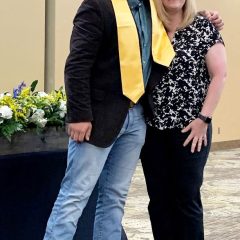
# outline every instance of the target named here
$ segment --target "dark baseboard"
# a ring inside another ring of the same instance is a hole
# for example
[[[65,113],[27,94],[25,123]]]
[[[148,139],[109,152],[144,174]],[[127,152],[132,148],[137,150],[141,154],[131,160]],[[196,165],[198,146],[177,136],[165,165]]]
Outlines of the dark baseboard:
[[[211,150],[212,151],[225,150],[237,148],[240,148],[240,140],[231,140],[233,141],[228,141],[216,142],[212,143]]]

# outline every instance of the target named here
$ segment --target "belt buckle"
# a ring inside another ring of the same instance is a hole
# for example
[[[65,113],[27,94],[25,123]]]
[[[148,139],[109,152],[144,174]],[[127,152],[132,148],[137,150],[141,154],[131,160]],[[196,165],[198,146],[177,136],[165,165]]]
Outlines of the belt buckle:
[[[129,106],[129,108],[133,108],[136,104],[134,102],[130,101]]]

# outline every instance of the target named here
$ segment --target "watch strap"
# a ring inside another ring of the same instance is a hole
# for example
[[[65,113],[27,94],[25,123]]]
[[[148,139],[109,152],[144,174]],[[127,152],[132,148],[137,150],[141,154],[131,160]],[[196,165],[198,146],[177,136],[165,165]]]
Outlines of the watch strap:
[[[205,116],[200,113],[198,114],[198,118],[202,120],[203,121],[208,124],[211,123],[212,120],[213,119],[207,116]]]

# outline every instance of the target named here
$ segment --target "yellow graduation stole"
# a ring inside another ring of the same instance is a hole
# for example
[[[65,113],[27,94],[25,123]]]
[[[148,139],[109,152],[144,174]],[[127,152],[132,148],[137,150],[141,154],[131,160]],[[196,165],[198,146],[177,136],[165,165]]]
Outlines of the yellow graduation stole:
[[[135,103],[137,102],[144,92],[144,84],[142,68],[140,45],[139,44],[139,39],[136,25],[130,9],[127,0],[112,0],[112,2],[116,18],[117,25],[118,39],[119,54],[121,75],[122,87],[123,94]],[[165,66],[169,66],[172,60],[175,55],[173,48],[162,23],[158,18],[156,9],[153,0],[148,0],[150,1],[152,21],[152,50],[153,60],[157,63]]]

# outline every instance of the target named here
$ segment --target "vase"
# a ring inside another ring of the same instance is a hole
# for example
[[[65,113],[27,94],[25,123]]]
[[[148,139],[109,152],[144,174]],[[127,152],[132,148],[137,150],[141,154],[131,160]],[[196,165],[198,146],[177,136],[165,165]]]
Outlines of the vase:
[[[0,137],[0,156],[27,153],[38,152],[59,151],[67,149],[68,139],[64,128],[48,127],[38,134],[36,129],[30,129],[24,133],[20,132],[14,135],[10,143],[6,138]]]

